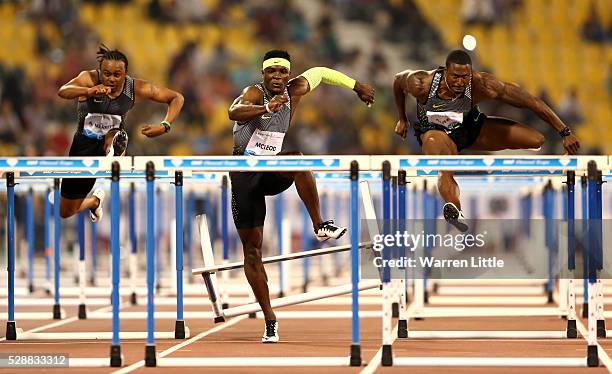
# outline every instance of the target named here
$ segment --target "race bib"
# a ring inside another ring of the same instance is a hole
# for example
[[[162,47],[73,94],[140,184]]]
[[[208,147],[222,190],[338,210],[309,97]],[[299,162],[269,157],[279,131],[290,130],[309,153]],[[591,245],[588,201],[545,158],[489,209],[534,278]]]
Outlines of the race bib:
[[[427,111],[426,115],[430,123],[439,125],[443,126],[447,128],[454,127],[462,123],[463,119],[463,114],[458,112],[450,112],[452,111],[444,112],[437,112]]]
[[[265,156],[278,154],[281,150],[285,134],[281,132],[265,131],[256,129],[246,147],[244,154],[248,155]]]
[[[117,115],[97,113],[88,113],[84,121],[84,126],[83,133],[87,136],[92,138],[96,138],[100,139],[104,137],[110,130],[119,128],[121,123],[121,116]]]

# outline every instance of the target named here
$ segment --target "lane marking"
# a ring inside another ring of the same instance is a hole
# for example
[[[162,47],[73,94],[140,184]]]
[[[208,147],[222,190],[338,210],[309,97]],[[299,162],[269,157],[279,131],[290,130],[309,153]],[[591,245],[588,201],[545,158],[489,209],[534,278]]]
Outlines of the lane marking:
[[[607,368],[609,372],[612,372],[612,360],[602,346],[600,345],[598,339],[597,343],[598,351],[598,356],[601,363]],[[584,325],[580,319],[576,319],[578,329],[583,339],[587,342],[588,334],[588,329]]]
[[[215,327],[211,329],[205,331],[181,343],[171,347],[158,354],[158,359],[162,358],[188,345],[209,335],[217,332],[234,325],[243,320],[248,318],[248,315],[244,315],[237,317],[233,318],[229,321]],[[112,374],[121,374],[128,373],[137,369],[144,366],[145,362],[142,360],[131,365],[116,371],[112,372]]]

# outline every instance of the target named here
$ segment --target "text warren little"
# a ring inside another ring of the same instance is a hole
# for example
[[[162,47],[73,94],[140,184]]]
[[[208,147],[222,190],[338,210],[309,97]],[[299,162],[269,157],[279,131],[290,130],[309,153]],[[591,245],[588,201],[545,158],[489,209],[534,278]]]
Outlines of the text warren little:
[[[415,268],[419,267],[424,268],[504,268],[504,260],[496,257],[489,257],[473,256],[468,259],[441,259],[430,256],[414,258],[402,257],[391,259],[383,259],[380,257],[376,257],[373,261],[375,267],[406,268]]]

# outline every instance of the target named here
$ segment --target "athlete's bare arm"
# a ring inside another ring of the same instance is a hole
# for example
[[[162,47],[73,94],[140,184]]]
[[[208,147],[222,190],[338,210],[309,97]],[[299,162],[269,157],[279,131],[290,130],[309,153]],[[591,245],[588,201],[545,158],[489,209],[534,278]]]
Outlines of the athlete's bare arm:
[[[431,73],[426,71],[420,70],[416,71],[410,70],[405,70],[395,75],[395,78],[393,84],[393,89],[396,107],[398,112],[399,118],[395,128],[395,133],[405,139],[410,125],[409,121],[407,117],[405,108],[406,104],[406,93],[411,95],[421,102],[425,102],[431,83]]]
[[[265,105],[263,105],[263,94],[259,89],[254,86],[248,86],[242,91],[241,95],[234,100],[228,111],[229,119],[240,124],[247,122],[252,119],[267,113],[268,113],[268,108],[270,112],[278,112],[289,99],[286,95],[276,95],[269,101],[267,110]]]
[[[134,80],[136,101],[147,100],[151,100],[160,103],[164,103],[168,105],[167,113],[163,121],[172,124],[180,112],[184,102],[184,98],[180,93],[165,87],[160,87],[150,82],[142,80]],[[166,132],[166,127],[161,124],[156,124],[152,125],[148,124],[142,127],[141,132],[144,135],[148,137],[153,137],[161,135]]]
[[[474,104],[486,100],[498,100],[516,107],[529,109],[545,121],[558,132],[567,127],[562,121],[545,102],[529,93],[516,84],[501,81],[491,74],[483,72],[475,72],[473,75],[474,89]],[[577,138],[573,135],[563,137],[563,144],[566,151],[570,154],[576,154],[580,146]]]
[[[94,69],[89,71],[83,71],[76,77],[65,84],[58,90],[58,94],[61,98],[68,99],[74,99],[76,98],[83,99],[94,96],[101,96],[110,94],[112,88],[101,84],[95,85],[94,81],[96,72]]]

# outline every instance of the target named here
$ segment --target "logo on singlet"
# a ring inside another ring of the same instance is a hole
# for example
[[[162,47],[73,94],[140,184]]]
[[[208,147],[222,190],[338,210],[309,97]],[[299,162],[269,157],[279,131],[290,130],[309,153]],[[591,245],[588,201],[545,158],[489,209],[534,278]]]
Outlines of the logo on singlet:
[[[262,115],[261,118],[264,119],[269,119],[273,117],[271,115],[265,116],[267,115]]]
[[[444,103],[439,105],[434,104],[433,103],[432,108],[435,109],[443,107],[447,104]]]

